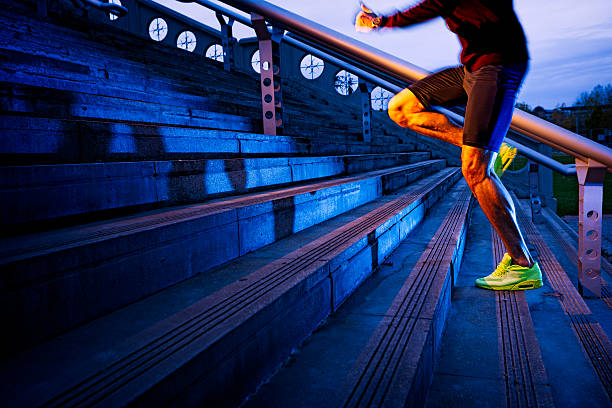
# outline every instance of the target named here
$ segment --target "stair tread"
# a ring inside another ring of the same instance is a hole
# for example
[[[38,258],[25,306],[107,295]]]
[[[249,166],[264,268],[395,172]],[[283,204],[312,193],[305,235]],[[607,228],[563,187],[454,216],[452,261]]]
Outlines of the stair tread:
[[[422,162],[373,171],[361,174],[324,181],[306,184],[301,186],[276,189],[259,193],[251,193],[229,198],[213,200],[203,204],[195,204],[151,211],[140,215],[125,217],[115,220],[94,223],[90,225],[78,226],[62,230],[37,234],[33,236],[13,237],[9,239],[0,240],[0,263],[6,263],[45,253],[50,250],[57,250],[79,245],[89,244],[110,238],[189,220],[196,217],[208,216],[230,210],[316,191],[327,188],[382,175],[420,167],[439,162],[441,160],[429,160]]]
[[[409,276],[449,211],[453,206],[460,191],[465,188],[465,182],[460,182],[447,193],[434,207],[429,210],[424,219],[400,244],[398,248],[379,266],[374,274],[360,286],[344,305],[293,354],[278,372],[247,400],[244,406],[250,408],[274,406],[309,407],[337,407],[342,397],[342,386],[347,376],[383,319],[389,316],[388,311],[403,284]]]
[[[448,169],[439,174],[423,180],[392,195],[384,197],[271,245],[233,261],[220,267],[211,274],[201,275],[99,319],[58,338],[27,351],[7,362],[2,370],[2,377],[6,379],[3,385],[2,395],[14,394],[12,387],[19,383],[24,389],[31,389],[37,392],[18,393],[20,398],[48,398],[55,392],[96,371],[93,367],[99,367],[117,358],[122,347],[132,350],[136,344],[129,344],[134,340],[128,340],[120,346],[124,338],[132,338],[161,320],[175,314],[180,319],[180,312],[190,308],[194,302],[221,288],[227,289],[230,282],[240,285],[240,278],[252,272],[256,266],[268,266],[272,263],[290,259],[298,246],[302,248],[318,244],[322,236],[332,231],[347,230],[351,224],[360,222],[358,217],[367,217],[392,203],[400,194],[430,188],[428,183],[454,173],[456,169]],[[63,367],[64,375],[49,379],[48,367]],[[168,324],[173,325],[177,323],[171,320]],[[117,324],[118,321],[124,321],[122,325]],[[108,347],[113,350],[104,351]]]
[[[464,265],[458,279],[450,319],[442,341],[439,363],[436,368],[427,404],[432,407],[445,407],[450,405],[459,407],[484,406],[553,406],[562,407],[585,406],[606,406],[609,402],[571,327],[570,320],[564,313],[543,268],[544,286],[540,289],[521,292],[499,292],[483,290],[474,286],[474,279],[490,273],[494,266],[491,232],[486,228],[472,228],[469,233]],[[497,310],[500,306],[499,301],[510,302],[509,296],[524,296],[533,326],[523,325],[521,330],[532,330],[532,334],[524,333],[518,338],[506,339],[504,344],[519,348],[507,355],[500,344]],[[484,214],[478,207],[474,214],[474,225],[489,225]],[[535,335],[539,346],[537,350],[528,349],[524,343],[530,344],[529,335]],[[487,399],[482,398],[484,388],[496,390]],[[525,217],[519,215],[521,228],[528,228]],[[504,358],[510,358],[505,364],[510,372],[504,376]],[[533,244],[526,233],[527,245],[534,248]],[[534,353],[542,354],[540,363],[534,357]]]

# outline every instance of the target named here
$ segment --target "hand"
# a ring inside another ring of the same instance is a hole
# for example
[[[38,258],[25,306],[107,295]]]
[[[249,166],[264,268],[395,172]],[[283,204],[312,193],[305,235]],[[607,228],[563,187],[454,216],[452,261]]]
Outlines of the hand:
[[[356,31],[361,32],[369,32],[380,28],[382,20],[378,15],[368,8],[362,3],[361,6],[361,10],[356,17],[355,26]]]

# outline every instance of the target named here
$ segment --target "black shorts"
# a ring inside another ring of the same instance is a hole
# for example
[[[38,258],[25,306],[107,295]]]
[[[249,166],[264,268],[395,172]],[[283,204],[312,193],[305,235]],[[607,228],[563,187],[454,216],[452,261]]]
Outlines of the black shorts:
[[[486,65],[473,72],[469,72],[462,66],[445,69],[430,75],[408,87],[421,103],[428,109],[433,105],[445,107],[454,106],[466,106],[463,136],[463,145],[482,148],[497,152],[508,130],[512,116],[516,96],[527,70],[527,63],[503,65]]]

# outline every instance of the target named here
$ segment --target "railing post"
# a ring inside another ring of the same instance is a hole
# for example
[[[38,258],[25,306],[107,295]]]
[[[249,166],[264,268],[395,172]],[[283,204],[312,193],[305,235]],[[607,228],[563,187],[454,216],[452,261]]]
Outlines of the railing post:
[[[234,20],[230,17],[228,17],[228,21],[226,22],[224,17],[221,13],[217,12],[216,17],[220,25],[221,29],[222,38],[223,54],[224,59],[223,60],[224,70],[231,71],[234,64],[234,48],[236,40],[233,36],[233,28]]]
[[[371,96],[371,85],[369,84],[363,79],[359,76],[358,82],[361,95],[362,113],[362,118],[363,138],[364,142],[371,142],[372,138],[372,119]]]
[[[282,37],[282,31],[273,28],[272,34],[269,31],[264,18],[258,14],[252,13],[251,18],[257,37],[259,41],[261,90],[263,114],[263,126],[264,134],[271,135],[282,134],[282,102],[280,69],[280,40]]]
[[[543,165],[538,165],[539,181],[539,195],[544,205],[554,212],[557,210],[557,204],[553,194],[553,173],[551,169]],[[552,148],[545,144],[539,142],[537,151],[544,155],[552,158]]]
[[[529,167],[529,195],[531,211],[532,221],[535,224],[539,224],[543,222],[542,208],[542,204],[541,199],[539,195],[539,173],[538,171],[539,165],[531,160],[530,159],[528,163]]]
[[[579,186],[579,276],[578,285],[579,291],[583,297],[601,297],[601,255],[602,223],[603,183],[607,169],[605,165],[590,159],[586,162],[576,159],[576,168]]]

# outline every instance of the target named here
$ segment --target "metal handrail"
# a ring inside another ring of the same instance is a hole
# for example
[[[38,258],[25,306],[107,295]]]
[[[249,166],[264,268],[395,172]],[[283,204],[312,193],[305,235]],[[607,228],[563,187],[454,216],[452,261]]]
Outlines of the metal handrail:
[[[392,83],[378,75],[368,72],[346,61],[347,58],[341,59],[331,55],[327,52],[321,46],[317,47],[307,44],[297,36],[289,33],[283,36],[283,41],[297,48],[312,54],[340,67],[349,71],[363,79],[368,81],[373,84],[380,86],[392,92],[398,93],[404,88],[400,81],[391,79]],[[535,162],[567,176],[572,175],[576,175],[575,165],[565,165],[549,157],[510,138],[506,137],[505,140],[514,147],[515,147],[525,156]],[[197,3],[210,9],[226,16],[246,26],[252,27],[251,20],[247,17],[239,14],[229,9],[207,0],[176,0],[185,3],[192,2]],[[446,109],[438,107],[433,107],[438,111],[450,117],[455,121],[459,123],[463,123],[463,116]]]
[[[118,17],[122,17],[128,14],[128,10],[125,6],[117,4],[104,2],[99,0],[73,0],[73,3],[78,4],[81,6],[86,5],[96,8],[114,15]]]
[[[365,70],[376,73],[380,73],[399,80],[406,84],[421,79],[430,72],[405,61],[291,12],[262,0],[253,1],[249,0],[221,0],[227,4],[246,13],[254,12],[263,16],[276,26],[290,31],[298,35],[306,41],[322,47],[336,55],[346,57],[358,63]],[[612,150],[591,140],[562,128],[528,113],[515,109],[510,128],[514,131],[585,161],[591,159],[603,164],[612,172]]]
[[[504,140],[513,147],[516,147],[521,154],[537,163],[556,171],[566,176],[574,176],[577,174],[575,164],[563,164],[545,155],[518,142],[517,141],[506,136]],[[462,124],[464,119],[461,115],[444,108],[435,107],[435,109],[449,117],[460,124]]]

